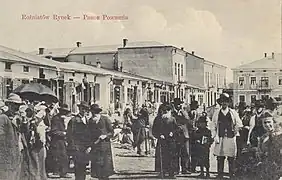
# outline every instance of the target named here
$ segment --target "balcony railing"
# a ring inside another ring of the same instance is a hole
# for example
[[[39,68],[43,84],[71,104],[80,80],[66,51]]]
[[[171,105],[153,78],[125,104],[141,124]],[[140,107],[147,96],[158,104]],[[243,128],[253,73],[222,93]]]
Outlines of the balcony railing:
[[[272,89],[272,85],[269,85],[269,83],[259,83],[257,86],[257,90],[260,91],[271,91]]]

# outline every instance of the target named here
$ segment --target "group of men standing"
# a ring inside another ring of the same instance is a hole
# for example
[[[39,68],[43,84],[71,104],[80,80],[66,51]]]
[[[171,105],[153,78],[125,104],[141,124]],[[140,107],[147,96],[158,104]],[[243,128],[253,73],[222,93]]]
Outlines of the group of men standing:
[[[154,135],[158,140],[156,152],[156,171],[160,172],[160,176],[164,176],[168,174],[169,178],[175,178],[175,175],[181,172],[183,174],[190,174],[195,171],[197,165],[201,167],[201,172],[200,176],[203,176],[203,168],[206,167],[207,173],[206,177],[209,177],[209,153],[211,144],[215,141],[214,155],[217,156],[218,166],[218,177],[223,177],[223,171],[225,158],[227,157],[229,164],[229,171],[230,177],[234,177],[234,164],[237,151],[236,140],[236,136],[238,136],[239,130],[242,126],[242,122],[237,112],[229,107],[231,100],[228,94],[223,93],[218,100],[218,102],[221,106],[221,108],[215,112],[211,122],[208,118],[205,113],[200,117],[197,116],[197,112],[198,104],[195,102],[191,103],[190,110],[189,112],[185,111],[182,106],[183,102],[179,98],[175,98],[173,104],[163,103],[160,107],[152,129]]]

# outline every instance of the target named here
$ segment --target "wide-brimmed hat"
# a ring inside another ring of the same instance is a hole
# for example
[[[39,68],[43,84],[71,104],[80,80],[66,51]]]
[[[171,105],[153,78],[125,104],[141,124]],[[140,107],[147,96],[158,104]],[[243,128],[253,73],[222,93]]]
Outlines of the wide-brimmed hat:
[[[175,105],[179,105],[184,103],[183,100],[182,102],[180,98],[174,98],[173,103]]]
[[[229,94],[225,93],[224,93],[220,94],[220,96],[218,100],[217,98],[217,103],[222,104],[222,102],[231,102],[231,98],[230,98]]]
[[[96,113],[100,113],[102,110],[99,106],[98,104],[92,104],[90,108],[91,111]]]
[[[83,107],[89,109],[90,108],[88,103],[84,101],[81,101],[78,105],[78,107]]]
[[[16,94],[12,93],[10,93],[8,97],[5,101],[7,103],[24,104],[20,96]]]
[[[62,104],[59,109],[59,111],[71,112],[70,111],[70,110],[67,104]]]

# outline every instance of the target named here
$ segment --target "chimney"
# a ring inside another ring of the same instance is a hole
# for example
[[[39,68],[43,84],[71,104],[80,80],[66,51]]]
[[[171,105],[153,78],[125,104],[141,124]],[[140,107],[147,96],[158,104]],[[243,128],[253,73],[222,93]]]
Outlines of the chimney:
[[[275,53],[273,51],[272,53],[272,59],[276,58],[275,57]]]
[[[123,39],[123,47],[125,47],[127,45],[128,39]]]
[[[267,57],[267,53],[264,53],[264,57],[266,58]]]
[[[82,42],[81,44],[81,42],[76,42],[76,46],[79,47],[81,47]]]
[[[184,50],[184,47],[181,47],[181,50]]]
[[[97,66],[95,67],[100,68],[101,68],[101,62],[99,61],[96,62]]]
[[[45,54],[44,53],[44,48],[39,48],[39,55]]]
[[[192,55],[194,55],[194,53],[196,52],[192,51]]]

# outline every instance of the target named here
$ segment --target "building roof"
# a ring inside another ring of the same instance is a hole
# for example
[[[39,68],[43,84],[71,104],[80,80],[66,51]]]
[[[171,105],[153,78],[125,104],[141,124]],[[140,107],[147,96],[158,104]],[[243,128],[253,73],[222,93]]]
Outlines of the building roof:
[[[83,64],[75,62],[65,62],[66,68],[71,68],[73,70],[77,70],[85,72],[94,73],[105,75],[109,75],[120,78],[126,78],[140,80],[148,80],[148,78],[143,77],[127,73],[111,70],[109,70],[85,64]]]
[[[274,58],[271,56],[265,57],[261,59],[253,61],[249,63],[241,65],[233,69],[233,70],[248,69],[278,69],[282,68],[282,54],[280,53],[276,53],[275,55],[274,53]]]
[[[3,46],[0,45],[0,59],[12,61],[21,63],[25,63],[42,66],[53,68],[63,68],[63,64],[59,62],[53,61],[49,59],[34,55],[26,53],[19,51]]]
[[[71,54],[82,54],[101,53],[107,53],[111,52],[114,53],[118,51],[118,48],[122,48],[123,46],[123,44],[116,44],[112,45],[108,45],[90,46],[75,47],[69,48],[55,48],[47,49],[49,48],[44,48],[44,53],[41,55],[39,56],[46,56],[50,55],[54,57],[61,58],[66,57]],[[137,41],[135,42],[128,42],[126,45],[126,47],[130,48],[139,47],[149,47],[160,46],[164,46],[166,45],[155,41]],[[39,55],[39,53],[38,51],[29,52],[34,55]]]

